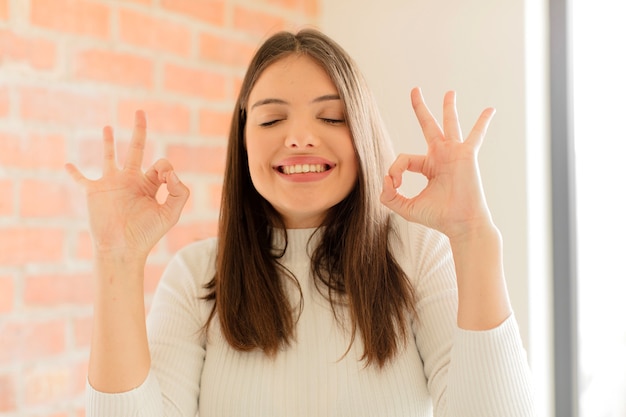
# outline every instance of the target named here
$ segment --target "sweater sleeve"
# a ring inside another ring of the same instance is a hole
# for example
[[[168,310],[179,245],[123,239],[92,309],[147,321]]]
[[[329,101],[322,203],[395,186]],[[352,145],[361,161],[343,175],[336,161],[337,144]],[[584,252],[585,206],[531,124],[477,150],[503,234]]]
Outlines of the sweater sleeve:
[[[87,416],[102,417],[117,417],[121,416],[150,417],[166,416],[171,417],[193,417],[197,413],[200,388],[200,379],[205,357],[205,339],[203,329],[208,312],[207,302],[201,299],[202,286],[208,281],[210,260],[209,243],[199,242],[189,246],[176,254],[165,270],[154,295],[147,320],[147,327],[151,360],[151,369],[145,381],[136,389],[122,393],[110,394],[98,392],[87,383]]]
[[[457,327],[457,314],[458,296],[454,263],[448,241],[443,235],[418,225],[409,225],[409,249],[414,256],[411,270],[417,297],[417,317],[413,324],[413,331],[424,367],[433,403],[435,417],[501,417],[529,417],[534,415],[528,363],[514,315],[510,316],[496,328],[483,331],[467,331]]]

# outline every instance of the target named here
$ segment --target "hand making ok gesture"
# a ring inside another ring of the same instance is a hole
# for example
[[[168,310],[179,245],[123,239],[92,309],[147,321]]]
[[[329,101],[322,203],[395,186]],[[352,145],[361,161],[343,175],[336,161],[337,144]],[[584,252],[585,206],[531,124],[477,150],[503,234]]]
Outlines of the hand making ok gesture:
[[[491,224],[491,218],[483,191],[477,159],[478,152],[490,121],[495,112],[493,108],[485,109],[479,117],[473,128],[465,140],[462,135],[456,110],[455,93],[451,91],[445,94],[443,108],[443,129],[438,123],[427,107],[419,89],[413,89],[411,93],[412,105],[428,145],[428,149],[426,155],[413,155],[401,154],[391,166],[385,179],[381,197],[381,202],[408,220],[426,225],[442,232],[450,238],[456,237]],[[421,173],[428,179],[427,186],[416,196],[408,198],[396,191],[402,182],[402,176],[405,171]]]
[[[183,207],[189,195],[189,190],[177,177],[170,163],[164,159],[157,161],[143,173],[142,168],[143,157],[146,138],[146,118],[143,111],[137,111],[135,115],[135,124],[127,156],[122,168],[117,166],[115,154],[115,146],[112,128],[107,126],[103,129],[104,156],[102,177],[96,180],[89,180],[72,164],[67,164],[66,169],[75,181],[83,187],[86,193],[92,238],[96,252],[105,253],[111,252],[128,255],[146,256],[159,239],[178,221]],[[168,195],[164,203],[160,204],[155,197],[161,184],[166,184]]]

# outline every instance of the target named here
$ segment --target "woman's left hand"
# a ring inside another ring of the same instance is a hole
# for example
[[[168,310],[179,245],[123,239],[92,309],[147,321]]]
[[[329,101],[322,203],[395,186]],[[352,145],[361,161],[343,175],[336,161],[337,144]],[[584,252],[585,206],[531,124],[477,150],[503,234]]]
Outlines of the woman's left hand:
[[[493,226],[490,214],[483,191],[477,159],[478,152],[495,109],[489,107],[483,111],[465,141],[462,135],[457,114],[455,93],[451,91],[445,94],[443,108],[443,130],[425,104],[420,89],[413,89],[411,93],[412,105],[425,137],[428,147],[426,155],[413,155],[401,154],[391,166],[385,179],[380,199],[382,203],[409,221],[416,222],[440,231],[452,239],[484,228]],[[408,198],[398,192],[404,171],[422,173],[428,180],[427,186],[416,196]]]

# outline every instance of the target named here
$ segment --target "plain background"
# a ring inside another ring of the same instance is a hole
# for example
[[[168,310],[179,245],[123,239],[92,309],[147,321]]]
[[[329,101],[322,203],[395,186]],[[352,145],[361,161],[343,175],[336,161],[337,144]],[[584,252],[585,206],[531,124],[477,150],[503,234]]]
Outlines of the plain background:
[[[546,28],[547,2],[536,0],[484,0],[471,2],[463,0],[390,0],[384,1],[322,0],[320,26],[340,42],[356,59],[374,91],[398,152],[415,153],[424,151],[425,145],[410,105],[409,92],[412,87],[421,86],[432,112],[440,116],[443,94],[448,90],[457,90],[457,104],[463,132],[467,134],[483,107],[492,106],[497,110],[480,153],[480,163],[486,194],[494,219],[503,234],[505,251],[505,271],[513,305],[529,355],[542,415],[552,414],[550,386],[551,376],[551,287],[548,154],[546,71]],[[417,177],[405,192],[413,192],[423,185]]]

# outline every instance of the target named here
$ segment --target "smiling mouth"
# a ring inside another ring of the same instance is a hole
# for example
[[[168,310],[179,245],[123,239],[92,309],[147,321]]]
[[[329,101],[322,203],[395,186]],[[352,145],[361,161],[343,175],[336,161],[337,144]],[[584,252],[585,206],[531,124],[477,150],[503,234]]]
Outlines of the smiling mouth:
[[[327,164],[297,164],[293,165],[278,166],[277,169],[280,172],[287,175],[307,173],[320,173],[328,170],[332,167]]]

